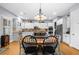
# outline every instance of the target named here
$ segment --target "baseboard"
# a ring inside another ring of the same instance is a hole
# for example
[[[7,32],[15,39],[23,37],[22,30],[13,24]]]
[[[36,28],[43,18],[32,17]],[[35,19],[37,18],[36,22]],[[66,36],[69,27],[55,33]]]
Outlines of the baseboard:
[[[10,40],[10,42],[16,41],[20,41],[16,39],[14,40]]]
[[[70,47],[71,46],[67,43],[65,42],[61,42],[68,46]]]
[[[13,42],[13,40],[10,40],[10,42]]]

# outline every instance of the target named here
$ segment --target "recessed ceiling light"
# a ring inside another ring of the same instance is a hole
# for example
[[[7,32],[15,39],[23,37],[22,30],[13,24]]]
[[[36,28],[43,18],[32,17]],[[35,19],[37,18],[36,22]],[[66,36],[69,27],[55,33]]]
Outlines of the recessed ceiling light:
[[[54,12],[53,11],[53,15],[56,15],[58,13]]]
[[[24,15],[24,12],[20,12],[20,15]]]

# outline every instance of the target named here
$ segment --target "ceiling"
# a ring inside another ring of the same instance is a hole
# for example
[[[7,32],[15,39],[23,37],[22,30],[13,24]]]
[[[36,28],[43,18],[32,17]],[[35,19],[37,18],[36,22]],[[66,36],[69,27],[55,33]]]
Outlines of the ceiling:
[[[34,19],[34,16],[38,14],[40,6],[40,3],[0,3],[0,6],[4,8],[5,9],[6,9],[16,16],[22,16],[27,18],[28,19]],[[42,12],[45,16],[46,14],[47,19],[50,19],[48,20],[55,18],[57,16],[61,16],[68,12],[68,10],[74,6],[76,4],[74,3],[41,3],[41,6]]]

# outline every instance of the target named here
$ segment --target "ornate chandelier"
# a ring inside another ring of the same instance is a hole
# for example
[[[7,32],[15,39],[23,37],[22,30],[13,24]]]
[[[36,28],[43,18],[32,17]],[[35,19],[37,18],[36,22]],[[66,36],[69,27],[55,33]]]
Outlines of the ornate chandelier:
[[[47,19],[47,17],[42,13],[41,4],[40,5],[39,13],[33,18],[39,21]]]

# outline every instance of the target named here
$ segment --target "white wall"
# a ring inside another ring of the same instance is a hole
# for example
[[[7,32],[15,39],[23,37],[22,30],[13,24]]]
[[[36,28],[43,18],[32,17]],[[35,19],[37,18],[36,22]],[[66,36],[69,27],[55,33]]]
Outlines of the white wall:
[[[78,9],[71,12],[71,32],[70,30],[71,34],[71,46],[76,48],[79,49],[79,7]]]
[[[3,25],[2,17],[0,17],[0,37],[3,33],[3,31],[2,28],[3,30],[2,23]]]
[[[12,20],[11,18],[15,17],[13,14],[10,13],[10,12],[3,8],[2,7],[0,7],[0,37],[1,37],[1,35],[3,35],[3,17],[8,17],[9,18],[10,17],[10,19],[9,20]],[[13,32],[10,32],[10,34]],[[12,39],[11,36],[10,39]],[[10,28],[12,28],[11,26]],[[12,24],[12,23],[11,24]],[[11,25],[12,26],[12,25]],[[11,30],[10,30],[11,31]]]
[[[63,41],[67,43],[72,47],[77,48],[75,49],[79,49],[79,8],[78,8],[74,10],[70,13],[70,17],[69,18],[65,18],[63,24]],[[67,28],[69,28],[70,26],[70,35],[69,35],[65,33]]]

